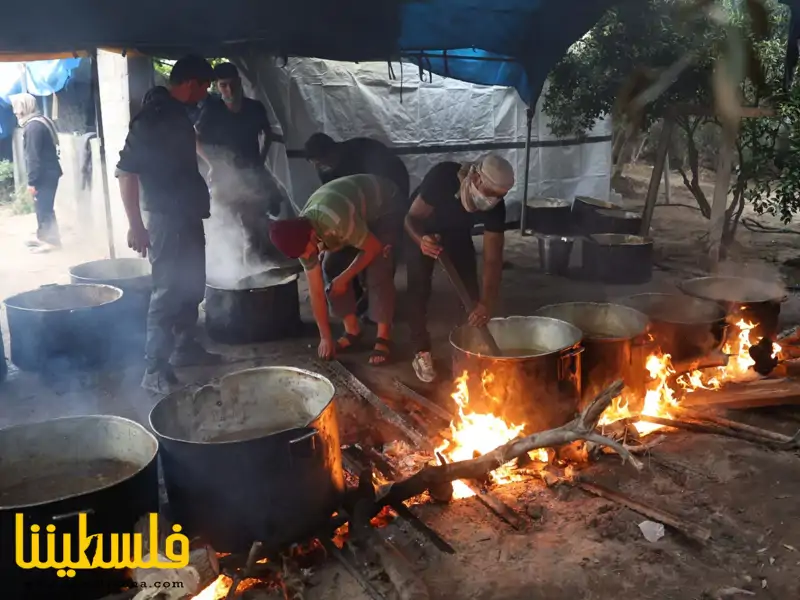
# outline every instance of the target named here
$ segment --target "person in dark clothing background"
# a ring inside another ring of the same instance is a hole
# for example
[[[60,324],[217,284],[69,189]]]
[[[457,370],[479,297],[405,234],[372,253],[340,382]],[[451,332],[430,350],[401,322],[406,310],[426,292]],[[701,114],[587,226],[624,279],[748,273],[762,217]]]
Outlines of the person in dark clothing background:
[[[209,166],[207,178],[210,184],[214,211],[221,209],[229,211],[240,220],[248,236],[251,250],[263,258],[269,256],[270,245],[268,235],[269,214],[280,215],[283,204],[285,217],[290,204],[273,175],[267,170],[265,162],[274,137],[265,106],[259,101],[244,96],[242,83],[237,67],[231,63],[220,63],[214,70],[219,97],[209,97],[205,102],[195,126],[197,133],[197,153]]]
[[[40,113],[34,96],[25,93],[14,95],[10,98],[15,116],[23,130],[24,152],[28,183],[28,190],[34,199],[37,222],[36,238],[28,244],[36,251],[47,251],[61,246],[60,234],[54,209],[54,203],[59,181],[62,174],[58,154],[58,134],[52,121]]]
[[[410,190],[409,175],[406,167],[402,160],[380,141],[368,138],[355,138],[337,143],[329,136],[323,133],[314,133],[306,142],[304,148],[306,159],[313,163],[323,184],[344,176],[360,174],[371,174],[388,179],[396,185],[400,192],[400,197],[407,200]]]
[[[407,256],[409,304],[410,308],[409,321],[415,354],[412,365],[419,379],[425,382],[432,382],[436,376],[431,351],[431,342],[427,327],[427,304],[430,296],[434,261],[443,250],[451,260],[470,294],[478,304],[468,316],[468,322],[474,326],[484,325],[492,313],[501,281],[506,213],[504,196],[514,185],[513,167],[504,159],[492,153],[473,163],[444,162],[436,165],[427,173],[420,186],[412,195],[413,201],[405,220],[405,229],[418,249]],[[483,279],[479,290],[476,255],[472,237],[473,226],[483,222]]]
[[[149,307],[145,353],[147,365],[141,387],[157,393],[169,393],[179,383],[171,367],[219,363],[222,357],[206,352],[194,338],[199,304],[203,300],[205,283],[205,238],[203,220],[209,217],[209,191],[198,169],[195,130],[186,109],[204,98],[213,76],[211,65],[202,57],[188,56],[176,62],[170,74],[169,88],[155,87],[146,94],[141,111],[131,122],[128,135],[117,166],[117,177],[129,224],[128,243],[130,248],[149,258],[152,266],[153,290]]]

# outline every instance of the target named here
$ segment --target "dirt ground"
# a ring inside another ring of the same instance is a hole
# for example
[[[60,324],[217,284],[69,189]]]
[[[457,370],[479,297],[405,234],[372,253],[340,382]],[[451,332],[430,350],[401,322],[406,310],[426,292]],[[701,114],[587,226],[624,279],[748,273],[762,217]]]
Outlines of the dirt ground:
[[[800,598],[800,458],[797,453],[769,451],[747,443],[714,436],[670,433],[655,452],[691,465],[690,475],[678,475],[646,460],[642,474],[610,455],[591,467],[587,476],[712,530],[712,539],[702,547],[668,528],[664,539],[648,543],[637,526],[645,517],[565,485],[549,488],[538,480],[496,488],[495,493],[529,519],[526,531],[515,531],[472,498],[445,505],[423,504],[412,510],[456,548],[456,555],[444,555],[394,525],[388,530],[412,560],[436,599],[527,599],[558,600],[635,598],[644,600],[738,598],[729,588],[747,589],[753,598],[788,600]],[[652,230],[658,257],[652,282],[642,286],[604,286],[572,279],[546,276],[539,269],[536,240],[511,231],[507,236],[507,265],[503,279],[501,315],[525,315],[548,303],[579,300],[602,300],[644,291],[672,291],[681,279],[701,274],[699,239],[708,226],[698,211],[680,205],[694,204],[676,176],[672,176],[672,204],[657,206]],[[138,388],[142,365],[134,362],[124,368],[51,382],[13,369],[0,390],[0,427],[61,416],[98,413],[122,415],[145,423],[155,400]],[[22,249],[22,240],[32,230],[34,219],[0,214],[0,298],[46,283],[66,282],[70,265],[103,256],[103,249],[66,224],[65,251],[48,255],[30,255]],[[366,354],[340,357],[348,368],[400,410],[412,410],[398,401],[391,382],[393,376],[442,403],[451,391],[447,334],[459,320],[455,295],[438,275],[430,313],[436,353],[442,371],[441,384],[426,386],[417,382],[412,372],[401,298],[395,364],[377,370],[366,367]],[[203,383],[226,372],[257,365],[295,365],[324,370],[312,359],[317,339],[311,335],[286,342],[244,347],[215,347],[239,362],[214,369],[188,369],[179,373],[186,382]],[[779,278],[782,262],[800,255],[800,235],[755,233],[742,228],[727,268],[735,274]],[[332,560],[312,570],[306,599],[368,598],[352,578]],[[338,401],[345,442],[380,440],[393,432],[378,425],[369,407],[342,392]],[[800,427],[800,413],[739,412],[728,415],[790,434]],[[625,204],[632,208],[641,207],[649,168],[631,167]],[[800,297],[790,293],[781,313],[782,325],[800,323]],[[401,294],[406,288],[402,268],[397,275]],[[303,303],[304,320],[311,321],[308,305]],[[3,314],[2,324],[8,350],[8,333]]]

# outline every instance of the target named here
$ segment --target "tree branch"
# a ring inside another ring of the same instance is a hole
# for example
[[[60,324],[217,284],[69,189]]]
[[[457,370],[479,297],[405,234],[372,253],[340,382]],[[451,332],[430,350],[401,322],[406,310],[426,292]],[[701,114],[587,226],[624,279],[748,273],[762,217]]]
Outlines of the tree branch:
[[[588,441],[614,449],[622,457],[623,462],[628,461],[639,471],[642,467],[641,463],[623,446],[595,432],[598,420],[614,398],[618,396],[624,387],[623,380],[618,380],[603,392],[577,417],[569,423],[558,428],[535,433],[525,437],[515,439],[477,458],[448,464],[426,467],[407,479],[384,486],[377,493],[377,500],[378,507],[396,502],[401,502],[424,492],[432,485],[450,482],[460,479],[480,479],[499,467],[535,449],[562,446],[579,440]]]

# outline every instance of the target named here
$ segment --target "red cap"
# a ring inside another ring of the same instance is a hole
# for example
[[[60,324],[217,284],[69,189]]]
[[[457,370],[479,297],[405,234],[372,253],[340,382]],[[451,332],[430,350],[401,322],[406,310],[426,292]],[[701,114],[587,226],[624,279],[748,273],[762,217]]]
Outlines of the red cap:
[[[309,220],[305,218],[296,218],[291,219],[275,221],[270,224],[270,238],[276,248],[289,258],[298,258],[305,252],[311,237],[313,229]]]

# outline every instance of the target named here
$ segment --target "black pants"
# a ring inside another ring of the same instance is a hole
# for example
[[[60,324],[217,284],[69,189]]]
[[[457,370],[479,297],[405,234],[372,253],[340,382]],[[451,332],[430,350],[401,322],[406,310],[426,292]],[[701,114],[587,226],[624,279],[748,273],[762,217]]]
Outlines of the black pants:
[[[41,182],[36,187],[36,193],[34,198],[37,221],[37,239],[43,242],[57,246],[61,246],[60,234],[54,210],[54,205],[59,179]]]
[[[431,351],[431,341],[427,326],[427,307],[431,292],[433,270],[435,265],[434,259],[423,255],[419,248],[413,244],[409,244],[407,255],[407,283],[409,299],[409,322],[414,353]],[[442,234],[440,244],[449,257],[471,296],[476,301],[479,297],[476,253],[470,232],[451,234]]]
[[[148,370],[164,367],[168,362],[173,350],[194,341],[199,305],[203,300],[205,289],[205,236],[203,223],[200,218],[183,218],[152,213],[147,213],[146,225],[150,238],[149,258],[151,263],[153,289],[150,302],[147,323],[147,338],[145,351]]]

